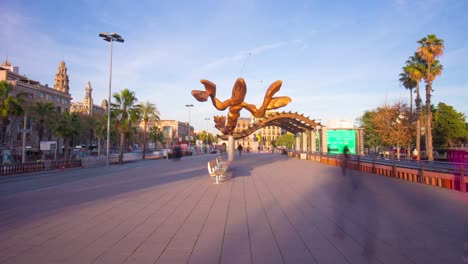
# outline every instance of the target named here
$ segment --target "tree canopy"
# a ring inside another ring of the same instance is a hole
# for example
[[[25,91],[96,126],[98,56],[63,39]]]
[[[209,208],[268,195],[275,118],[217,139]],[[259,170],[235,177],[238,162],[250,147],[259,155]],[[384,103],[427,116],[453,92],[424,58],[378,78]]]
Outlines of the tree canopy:
[[[277,140],[276,141],[276,146],[284,146],[289,149],[291,149],[293,144],[294,144],[295,140],[294,135],[289,133],[286,133],[286,134],[279,136]]]
[[[462,113],[458,112],[451,106],[444,103],[440,102],[437,106],[434,116],[433,136],[434,140],[434,148],[445,148],[456,147],[463,143],[468,142],[468,132],[466,122],[466,116]]]

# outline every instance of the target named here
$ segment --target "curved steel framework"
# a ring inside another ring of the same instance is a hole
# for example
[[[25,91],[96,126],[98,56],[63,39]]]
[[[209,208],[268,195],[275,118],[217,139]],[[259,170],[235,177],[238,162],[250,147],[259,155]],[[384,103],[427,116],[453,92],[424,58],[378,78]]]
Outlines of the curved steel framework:
[[[237,140],[246,137],[258,130],[264,127],[271,126],[276,126],[294,134],[302,132],[314,130],[318,126],[324,127],[320,122],[316,122],[315,119],[312,120],[305,116],[301,114],[289,112],[275,112],[267,115],[263,118],[259,119],[254,123],[247,128],[239,132],[235,132],[231,135]],[[228,135],[224,135],[219,137],[224,140],[228,140]]]

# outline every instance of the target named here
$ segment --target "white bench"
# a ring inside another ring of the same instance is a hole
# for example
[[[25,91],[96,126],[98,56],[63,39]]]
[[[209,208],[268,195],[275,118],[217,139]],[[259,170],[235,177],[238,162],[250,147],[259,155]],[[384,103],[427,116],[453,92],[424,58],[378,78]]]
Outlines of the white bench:
[[[210,176],[214,179],[216,184],[219,184],[220,182],[225,180],[231,177],[231,173],[228,171],[229,165],[229,163],[223,162],[219,162],[221,159],[218,161],[218,158],[208,162],[208,171]]]
[[[228,168],[230,164],[230,161],[224,161],[222,160],[222,156],[218,156],[216,159],[217,166],[221,168]]]

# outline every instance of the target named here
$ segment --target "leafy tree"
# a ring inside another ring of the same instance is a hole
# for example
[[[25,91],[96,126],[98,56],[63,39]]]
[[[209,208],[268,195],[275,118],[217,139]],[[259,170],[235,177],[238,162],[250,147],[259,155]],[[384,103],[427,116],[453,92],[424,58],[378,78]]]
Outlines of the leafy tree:
[[[153,140],[153,141],[162,143],[164,139],[164,136],[162,130],[157,126],[153,126],[149,128],[149,133],[148,137]]]
[[[1,144],[5,144],[6,138],[6,129],[10,122],[9,116],[17,117],[24,115],[24,109],[23,105],[24,101],[23,96],[26,94],[22,93],[19,93],[14,96],[10,94],[13,88],[9,82],[5,81],[0,81],[0,124],[1,132],[0,130],[1,136]]]
[[[448,148],[455,147],[461,144],[466,142],[468,138],[468,130],[466,126],[466,116],[462,113],[457,112],[453,107],[441,102],[438,105],[434,117],[434,127],[433,131],[434,135],[434,144],[436,148]]]
[[[198,136],[199,140],[200,140],[205,143],[212,144],[214,142],[215,136],[212,134],[206,131],[202,131]]]
[[[96,121],[96,125],[95,130],[96,136],[98,140],[98,157],[101,153],[101,146],[102,148],[101,140],[106,138],[107,136],[107,114],[105,114],[102,119],[97,119]]]
[[[154,104],[148,101],[141,103],[138,105],[144,125],[143,134],[143,152],[142,159],[145,159],[145,155],[147,136],[147,131],[148,121],[156,121],[158,124],[160,119],[159,112]]]
[[[57,118],[57,113],[53,103],[50,102],[36,101],[30,108],[32,118],[35,120],[35,129],[37,130],[38,134],[39,141],[42,141],[45,133],[51,131],[46,131],[47,129],[52,127]],[[50,138],[50,133],[46,133],[49,134],[48,138]]]
[[[373,149],[374,152],[376,152],[378,147],[382,145],[382,140],[380,136],[376,131],[376,128],[374,122],[374,117],[377,113],[376,110],[372,110],[374,111],[365,111],[363,115],[359,120],[360,123],[362,128],[364,128],[364,146],[369,149]]]
[[[286,133],[286,134],[279,136],[276,141],[276,145],[279,146],[284,146],[289,149],[291,149],[295,141],[294,135],[290,133]]]
[[[136,121],[140,119],[140,113],[139,109],[136,105],[137,99],[134,92],[127,89],[123,89],[120,93],[114,93],[113,95],[114,101],[111,105],[111,115],[114,120],[114,124],[120,134],[120,144],[119,159],[119,163],[122,164],[123,160],[123,150],[125,139],[125,135]]]
[[[102,120],[94,116],[82,114],[78,114],[78,116],[80,120],[80,127],[78,135],[78,141],[77,143],[86,145],[90,146],[94,144],[96,140],[94,139],[99,138],[98,134]],[[98,140],[98,144],[100,143],[99,139]]]
[[[277,147],[277,143],[276,140],[271,140],[270,143],[271,146],[275,148]]]
[[[425,64],[425,68],[423,72],[423,78],[426,84],[426,111],[427,115],[426,119],[426,145],[428,160],[433,160],[432,128],[432,123],[431,100],[432,84],[436,77],[441,75],[443,68],[437,59],[438,57],[442,56],[445,48],[443,39],[438,39],[435,34],[431,34],[416,42],[420,44],[417,51],[418,55],[424,60]]]
[[[403,103],[396,103],[390,106],[386,105],[378,108],[372,118],[375,128],[376,133],[378,133],[384,143],[390,146],[397,146],[397,158],[400,159],[400,147],[408,145],[412,139],[414,131],[412,123],[413,119],[407,105]]]
[[[67,162],[68,160],[69,147],[71,139],[79,133],[80,127],[79,116],[75,113],[71,113],[66,111],[58,115],[56,121],[54,124],[54,129],[56,134],[58,138],[62,138],[64,143],[64,161]]]

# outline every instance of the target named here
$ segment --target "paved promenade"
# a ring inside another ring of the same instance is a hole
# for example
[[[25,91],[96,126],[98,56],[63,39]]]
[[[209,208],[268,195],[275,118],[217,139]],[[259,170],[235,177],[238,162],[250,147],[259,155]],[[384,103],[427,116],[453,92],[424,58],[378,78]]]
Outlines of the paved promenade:
[[[468,195],[462,193],[349,170],[344,177],[340,168],[274,154],[245,154],[231,163],[234,178],[217,186],[207,174],[207,161],[217,157],[213,155],[186,157],[180,161],[164,160],[147,160],[106,168],[84,168],[39,175],[0,178],[0,263],[191,263],[207,264],[212,263],[331,263],[406,263],[437,264],[463,263],[463,248],[468,232]]]

